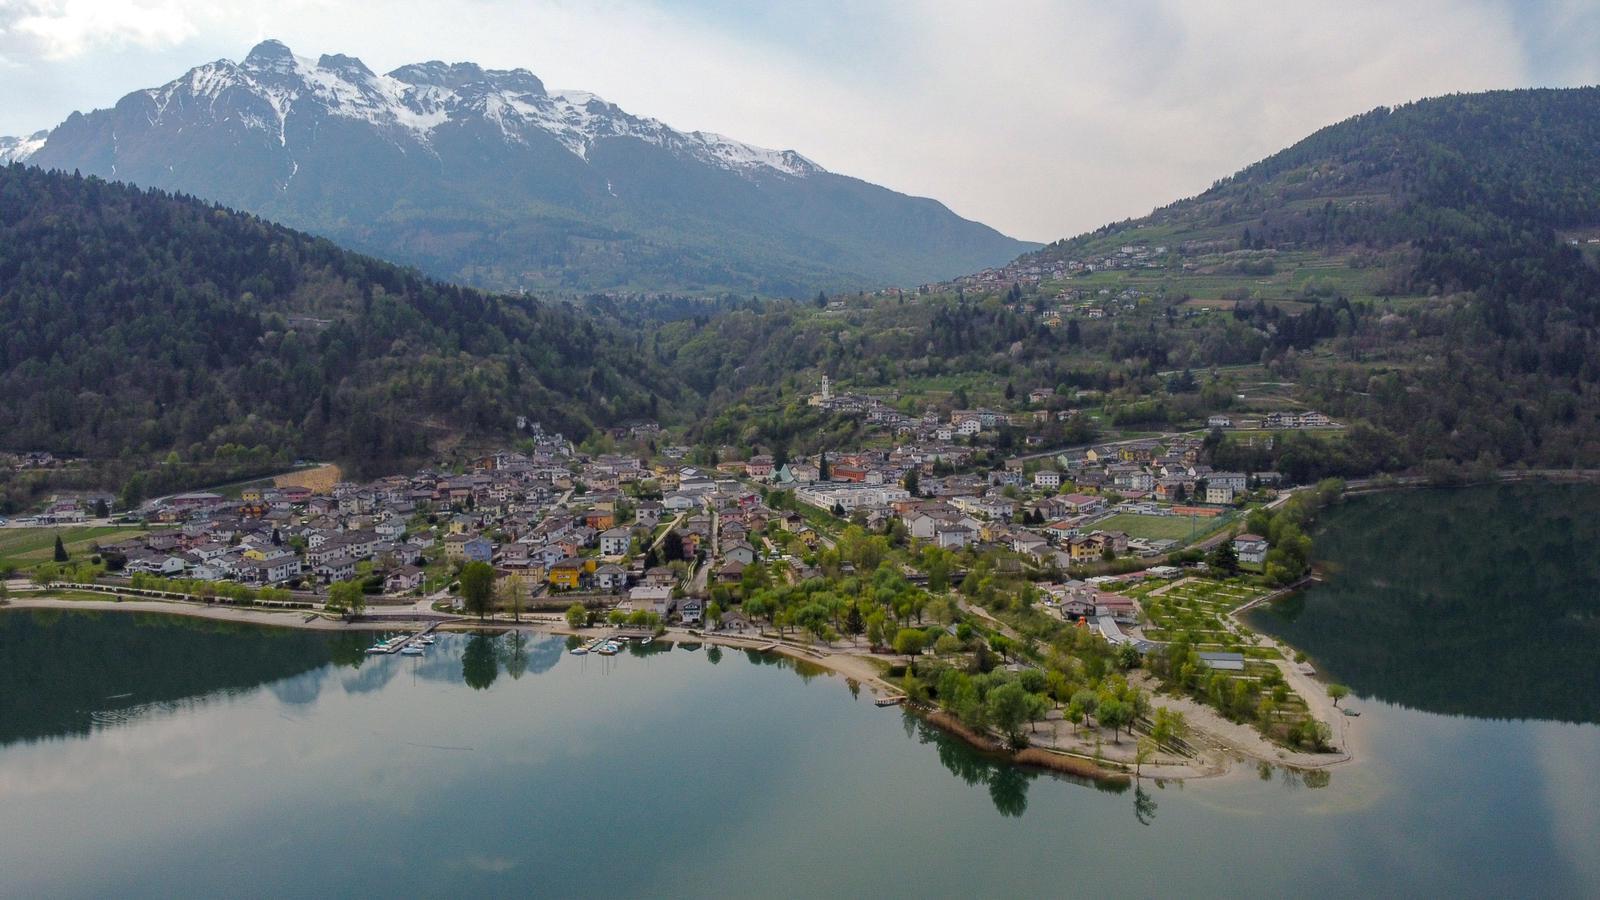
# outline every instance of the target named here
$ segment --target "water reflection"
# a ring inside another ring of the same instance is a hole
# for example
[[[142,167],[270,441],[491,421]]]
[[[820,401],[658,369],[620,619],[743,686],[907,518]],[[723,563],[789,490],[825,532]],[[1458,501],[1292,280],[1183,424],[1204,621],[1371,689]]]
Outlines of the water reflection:
[[[169,616],[48,610],[0,612],[0,745],[18,741],[88,733],[100,725],[167,708],[171,703],[239,692],[270,683],[285,703],[308,703],[316,700],[318,676],[298,677],[329,664],[336,645],[324,635]]]
[[[1142,783],[1137,783],[1134,790],[1134,803],[1135,817],[1141,826],[1149,826],[1154,819],[1157,808],[1157,804],[1149,793],[1145,791]]]
[[[1573,510],[1600,508],[1600,488],[1589,485],[1502,485],[1354,497],[1326,513],[1316,539],[1316,553],[1334,577],[1252,618],[1251,623],[1307,651],[1321,668],[1362,695],[1425,711],[1488,718],[1528,718],[1600,723],[1600,690],[1576,673],[1593,671],[1593,649],[1600,636],[1600,517],[1572,515]]]
[[[462,681],[468,686],[476,690],[483,690],[492,686],[499,673],[499,661],[496,648],[497,636],[476,632],[467,639],[466,646],[461,658],[461,669]]]

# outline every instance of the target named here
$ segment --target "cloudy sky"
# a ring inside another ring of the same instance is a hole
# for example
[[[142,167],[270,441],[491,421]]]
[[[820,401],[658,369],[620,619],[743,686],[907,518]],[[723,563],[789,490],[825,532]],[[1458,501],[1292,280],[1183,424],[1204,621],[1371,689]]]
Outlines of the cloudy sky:
[[[1185,196],[1322,126],[1376,106],[1462,90],[1600,83],[1600,0],[1330,3],[1128,0],[1114,4],[1035,0],[965,0],[750,3],[721,0],[614,2],[610,0],[398,0],[380,5],[316,0],[0,0],[0,135],[50,128],[72,110],[107,106],[131,90],[165,83],[195,64],[221,57],[240,60],[261,37],[279,37],[303,57],[338,52],[359,56],[377,71],[431,58],[531,69],[551,87],[589,89],[629,110],[686,129],[712,130],[764,146],[795,149],[835,171],[944,201],[958,212],[1024,238],[1051,241]]]

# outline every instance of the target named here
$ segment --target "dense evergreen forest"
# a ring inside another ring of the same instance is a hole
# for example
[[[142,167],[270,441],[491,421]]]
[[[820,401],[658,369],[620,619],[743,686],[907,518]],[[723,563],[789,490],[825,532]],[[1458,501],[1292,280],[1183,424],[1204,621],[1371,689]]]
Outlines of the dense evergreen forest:
[[[151,458],[174,451],[186,461],[263,446],[280,455],[330,457],[381,466],[426,453],[430,445],[472,433],[510,434],[519,414],[580,436],[597,422],[662,414],[681,398],[671,374],[650,365],[639,338],[565,305],[483,293],[440,283],[259,219],[182,197],[14,165],[0,170],[0,390],[0,432],[8,449],[45,449],[92,458]]]

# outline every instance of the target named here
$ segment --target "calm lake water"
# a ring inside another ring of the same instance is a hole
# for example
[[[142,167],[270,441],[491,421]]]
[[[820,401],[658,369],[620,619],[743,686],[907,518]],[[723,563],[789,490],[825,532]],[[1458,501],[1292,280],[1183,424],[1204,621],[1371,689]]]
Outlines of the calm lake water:
[[[1473,541],[1531,540],[1535,570],[1549,541],[1567,553],[1556,565],[1597,572],[1600,549],[1581,520],[1600,494],[1521,492],[1403,494],[1352,501],[1330,514],[1319,550],[1356,573],[1257,620],[1310,646],[1319,661],[1357,689],[1366,760],[1323,781],[1245,765],[1226,778],[1116,791],[997,765],[850,691],[843,680],[742,653],[672,650],[641,655],[569,657],[562,639],[447,636],[423,658],[360,656],[369,639],[122,614],[0,612],[0,896],[621,895],[625,896],[1088,895],[1282,896],[1290,891],[1379,895],[1592,896],[1600,891],[1600,730],[1594,723],[1593,609],[1551,603],[1525,636],[1516,624],[1526,609],[1483,611],[1485,585],[1449,576],[1487,552]],[[1518,518],[1574,516],[1572,539],[1481,517]],[[1523,719],[1474,717],[1474,706],[1502,718],[1511,700],[1483,686],[1504,682],[1530,705]],[[1528,570],[1503,582],[1518,591],[1582,582]],[[1428,525],[1413,555],[1391,529],[1409,518]],[[1516,666],[1497,681],[1468,677],[1484,665]],[[1525,649],[1495,656],[1479,648],[1510,643]],[[1469,638],[1475,627],[1500,635],[1500,641]],[[1396,609],[1429,602],[1431,616]]]

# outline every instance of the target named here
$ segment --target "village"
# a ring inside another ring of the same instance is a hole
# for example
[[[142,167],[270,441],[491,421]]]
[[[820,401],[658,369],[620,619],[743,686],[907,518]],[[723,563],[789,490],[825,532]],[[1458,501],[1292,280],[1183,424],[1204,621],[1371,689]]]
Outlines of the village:
[[[977,465],[975,443],[1007,418],[983,409],[957,411],[889,448],[827,451],[791,460],[760,452],[703,466],[683,462],[690,449],[668,445],[654,458],[622,452],[590,455],[534,424],[524,448],[484,454],[456,464],[358,483],[339,481],[319,490],[289,482],[249,484],[233,494],[204,491],[162,497],[120,517],[150,529],[90,547],[103,581],[220,598],[230,585],[267,589],[323,606],[339,584],[359,584],[366,607],[398,604],[460,612],[459,573],[473,562],[492,567],[498,607],[561,609],[577,601],[600,613],[694,626],[748,628],[733,603],[768,582],[798,584],[824,575],[818,557],[851,524],[903,546],[926,545],[973,559],[992,554],[1037,585],[1044,607],[1066,621],[1085,621],[1113,642],[1138,641],[1142,614],[1135,599],[1103,588],[1120,579],[1174,579],[1220,541],[1231,541],[1241,567],[1259,572],[1269,547],[1265,538],[1240,531],[1246,509],[1272,503],[1282,480],[1278,473],[1216,471],[1201,462],[1203,435],[1181,434],[1013,456],[996,468]],[[59,499],[11,527],[56,526],[106,520],[110,495],[85,495]],[[654,439],[659,430],[643,425],[629,434]],[[825,378],[819,402],[837,402]]]

